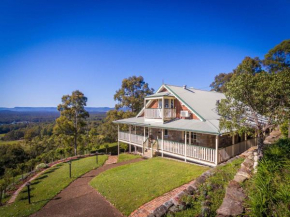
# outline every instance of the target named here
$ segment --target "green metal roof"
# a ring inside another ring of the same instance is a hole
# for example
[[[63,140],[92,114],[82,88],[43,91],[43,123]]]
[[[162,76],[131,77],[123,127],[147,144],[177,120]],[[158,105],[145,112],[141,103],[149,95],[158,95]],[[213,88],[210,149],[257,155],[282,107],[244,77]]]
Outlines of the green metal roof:
[[[149,127],[156,128],[161,128],[168,129],[185,131],[189,131],[203,133],[218,135],[218,134],[227,133],[224,131],[220,132],[218,126],[217,127],[218,121],[212,121],[208,120],[204,122],[199,120],[189,119],[178,119],[163,123],[161,122],[151,122],[144,119],[144,117],[135,117],[133,118],[123,119],[115,121],[114,122],[114,123],[119,124],[125,124],[132,125]]]
[[[158,97],[169,96],[173,97],[175,95],[173,95],[169,92],[165,91],[167,92],[162,92],[153,94],[145,97],[146,98],[153,98]]]

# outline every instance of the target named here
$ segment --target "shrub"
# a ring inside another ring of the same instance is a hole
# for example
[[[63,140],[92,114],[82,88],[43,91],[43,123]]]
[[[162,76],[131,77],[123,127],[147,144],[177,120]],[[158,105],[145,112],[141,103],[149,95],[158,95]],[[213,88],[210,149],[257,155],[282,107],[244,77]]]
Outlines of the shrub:
[[[37,165],[35,169],[38,170],[46,168],[48,168],[48,165],[44,163],[41,163]]]
[[[289,124],[290,123],[287,122],[283,123],[280,127],[281,132],[284,137],[287,138],[288,138],[288,132]]]
[[[247,186],[247,190],[249,197],[248,203],[249,211],[249,216],[290,216],[289,203],[290,205],[290,139],[281,139],[273,145],[267,147],[265,150],[263,159],[259,162],[257,174],[250,180]]]

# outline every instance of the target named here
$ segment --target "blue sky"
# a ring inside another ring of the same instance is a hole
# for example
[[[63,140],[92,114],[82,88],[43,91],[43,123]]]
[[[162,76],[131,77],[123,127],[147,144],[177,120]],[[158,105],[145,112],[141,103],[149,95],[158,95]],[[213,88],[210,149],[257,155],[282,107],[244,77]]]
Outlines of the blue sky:
[[[204,89],[209,89],[209,85],[218,73],[232,71],[242,60],[245,56],[258,57],[262,58],[267,51],[284,40],[290,38],[290,2],[286,0],[266,1],[233,1],[229,0],[211,1],[120,1],[74,1],[34,0],[18,1],[2,0],[0,7],[0,107],[29,106],[57,106],[63,94],[68,94],[77,89],[81,90],[88,98],[88,106],[114,106],[113,94],[121,85],[122,79],[134,75],[142,75],[152,88],[157,89],[164,82],[169,84],[182,85]]]

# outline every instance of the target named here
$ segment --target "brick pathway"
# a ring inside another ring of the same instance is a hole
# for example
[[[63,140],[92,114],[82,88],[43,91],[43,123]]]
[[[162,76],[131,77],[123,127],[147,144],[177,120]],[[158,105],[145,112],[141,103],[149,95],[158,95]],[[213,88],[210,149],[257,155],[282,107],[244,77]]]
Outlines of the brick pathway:
[[[109,158],[103,166],[89,172],[72,182],[68,187],[63,190],[51,200],[41,209],[37,212],[30,216],[33,217],[49,217],[53,216],[62,217],[84,216],[109,217],[123,217],[122,213],[118,210],[111,204],[97,191],[88,184],[94,177],[107,170],[113,168],[123,165],[140,161],[144,159],[139,158],[126,161],[118,163],[114,163],[118,159],[114,156],[109,156]]]
[[[130,214],[130,217],[146,217],[150,214],[158,207],[169,200],[177,194],[186,189],[193,181],[190,182],[181,186],[177,188],[172,190],[173,191],[168,192],[161,196],[156,198],[149,202],[143,205],[136,210]]]
[[[109,156],[108,160],[105,162],[105,165],[113,164],[117,163],[118,159],[118,156]]]

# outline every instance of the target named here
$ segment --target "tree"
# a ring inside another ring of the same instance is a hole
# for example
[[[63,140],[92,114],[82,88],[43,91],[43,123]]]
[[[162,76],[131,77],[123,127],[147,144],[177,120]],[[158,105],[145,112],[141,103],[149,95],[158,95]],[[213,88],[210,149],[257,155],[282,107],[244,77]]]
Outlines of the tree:
[[[263,143],[267,130],[275,127],[289,119],[290,115],[290,70],[286,69],[278,73],[270,73],[263,71],[256,73],[256,70],[250,70],[256,67],[246,67],[241,65],[237,68],[244,69],[238,73],[235,73],[227,85],[227,90],[225,93],[226,99],[221,101],[218,107],[219,114],[221,115],[220,126],[221,129],[227,129],[234,133],[235,130],[247,132],[252,128],[256,130],[258,137],[258,153],[261,158],[263,155]]]
[[[134,115],[135,114],[129,111],[125,111],[119,110],[121,111],[114,110],[110,110],[112,111],[107,112],[107,115],[105,119],[103,124],[102,124],[98,127],[98,131],[104,138],[103,142],[112,142],[116,141],[117,135],[117,127],[115,124],[111,123],[116,120],[133,117]]]
[[[114,106],[118,110],[121,108],[128,108],[132,111],[131,112],[135,113],[139,112],[142,108],[144,103],[144,97],[148,95],[153,94],[154,90],[155,89],[149,88],[149,84],[145,82],[143,77],[142,76],[136,77],[137,76],[133,76],[122,80],[122,85],[120,89],[116,91],[116,93],[114,96],[114,100],[120,102]]]
[[[56,124],[54,128],[54,133],[59,134],[63,134],[73,136],[74,140],[74,154],[77,155],[77,143],[79,135],[83,133],[85,124],[87,123],[85,121],[88,116],[89,118],[89,113],[85,110],[84,106],[86,106],[87,100],[83,93],[77,90],[73,92],[72,91],[72,95],[64,95],[62,98],[62,104],[58,104],[58,109],[60,112],[60,117],[56,120]]]
[[[4,179],[0,179],[0,205],[2,205],[2,199],[5,194],[5,192],[7,188],[10,183],[8,179],[4,177]]]
[[[233,74],[232,72],[230,73],[220,73],[220,74],[215,76],[214,80],[210,85],[212,91],[221,92],[225,92],[226,90],[226,83],[229,82]]]
[[[268,52],[265,56],[264,64],[270,73],[271,72],[277,72],[281,71],[286,68],[290,68],[290,38],[289,40],[285,40],[276,46]]]
[[[98,136],[99,138],[102,134],[103,142],[112,142],[116,141],[117,135],[117,126],[111,122],[116,120],[133,117],[141,110],[144,105],[144,97],[148,95],[153,94],[154,90],[155,89],[149,88],[148,82],[147,84],[142,76],[137,77],[133,76],[126,79],[123,79],[121,89],[117,90],[113,100],[117,100],[119,102],[115,106],[115,110],[108,111],[104,121],[98,128],[99,135]],[[120,108],[130,108],[130,110],[128,111],[121,110]]]
[[[25,163],[21,163],[17,165],[17,166],[18,171],[21,171],[22,179],[23,181],[24,176],[23,178],[24,172],[24,171],[26,168],[26,167]]]

